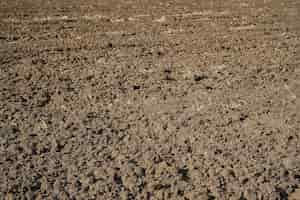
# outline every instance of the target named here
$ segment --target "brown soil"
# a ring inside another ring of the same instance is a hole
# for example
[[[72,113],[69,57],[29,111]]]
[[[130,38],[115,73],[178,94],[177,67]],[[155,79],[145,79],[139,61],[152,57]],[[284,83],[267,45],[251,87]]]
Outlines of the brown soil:
[[[55,0],[0,0],[0,199],[118,199],[122,200],[141,199],[155,199],[211,200],[215,199],[264,200],[294,199],[299,197],[300,173],[300,0],[277,1],[245,0],[212,1],[156,0],[152,1],[80,0],[59,1]]]

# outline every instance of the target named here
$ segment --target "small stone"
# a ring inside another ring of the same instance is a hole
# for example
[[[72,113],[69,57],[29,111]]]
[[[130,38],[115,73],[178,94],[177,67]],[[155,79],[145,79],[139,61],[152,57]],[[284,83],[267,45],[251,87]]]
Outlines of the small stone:
[[[121,190],[120,195],[121,200],[127,200],[128,194],[128,192],[126,191],[122,191]]]
[[[95,169],[94,171],[94,175],[96,179],[105,179],[106,175],[105,177],[105,173],[104,170],[100,169]]]
[[[296,158],[286,158],[283,160],[283,164],[287,170],[288,169],[291,170],[297,168],[299,165],[300,167],[300,160],[295,157]]]
[[[166,18],[167,17],[163,16],[160,18],[153,21],[161,23],[166,22]]]
[[[145,169],[141,167],[137,167],[135,170],[136,175],[139,177],[144,177],[146,173]]]
[[[140,88],[140,86],[138,85],[134,85],[133,88],[135,90],[139,90]]]
[[[206,79],[208,79],[208,76],[204,75],[194,75],[194,81],[198,82],[199,81]]]
[[[245,193],[244,197],[248,200],[256,200],[257,199],[257,195],[255,191],[248,189]]]

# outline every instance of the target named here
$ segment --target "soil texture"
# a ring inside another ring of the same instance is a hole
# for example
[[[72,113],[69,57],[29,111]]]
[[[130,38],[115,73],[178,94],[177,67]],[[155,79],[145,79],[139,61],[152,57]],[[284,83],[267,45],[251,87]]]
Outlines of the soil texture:
[[[185,0],[127,0],[123,1],[109,0],[21,0],[0,0],[0,199],[72,199],[161,200],[165,199],[192,200],[289,200],[300,200],[300,0],[295,0],[229,0],[225,1]]]

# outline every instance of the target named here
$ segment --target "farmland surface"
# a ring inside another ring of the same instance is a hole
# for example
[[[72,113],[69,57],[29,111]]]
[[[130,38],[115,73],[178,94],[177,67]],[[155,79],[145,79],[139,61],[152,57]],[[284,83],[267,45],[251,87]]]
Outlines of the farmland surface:
[[[300,199],[300,0],[226,0],[155,0],[151,1],[141,0],[0,0],[0,199],[43,199],[158,200],[162,199],[195,200],[291,200]]]

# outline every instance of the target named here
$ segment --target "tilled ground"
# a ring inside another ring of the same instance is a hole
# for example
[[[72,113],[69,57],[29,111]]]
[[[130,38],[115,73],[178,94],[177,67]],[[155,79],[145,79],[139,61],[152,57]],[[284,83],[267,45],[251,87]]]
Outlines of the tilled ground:
[[[105,0],[101,1],[1,0],[0,7],[0,199],[152,199],[212,200],[217,199],[261,200],[298,199],[300,183],[300,20],[300,2],[296,0],[278,1],[243,0],[213,1],[195,0],[117,1]]]

